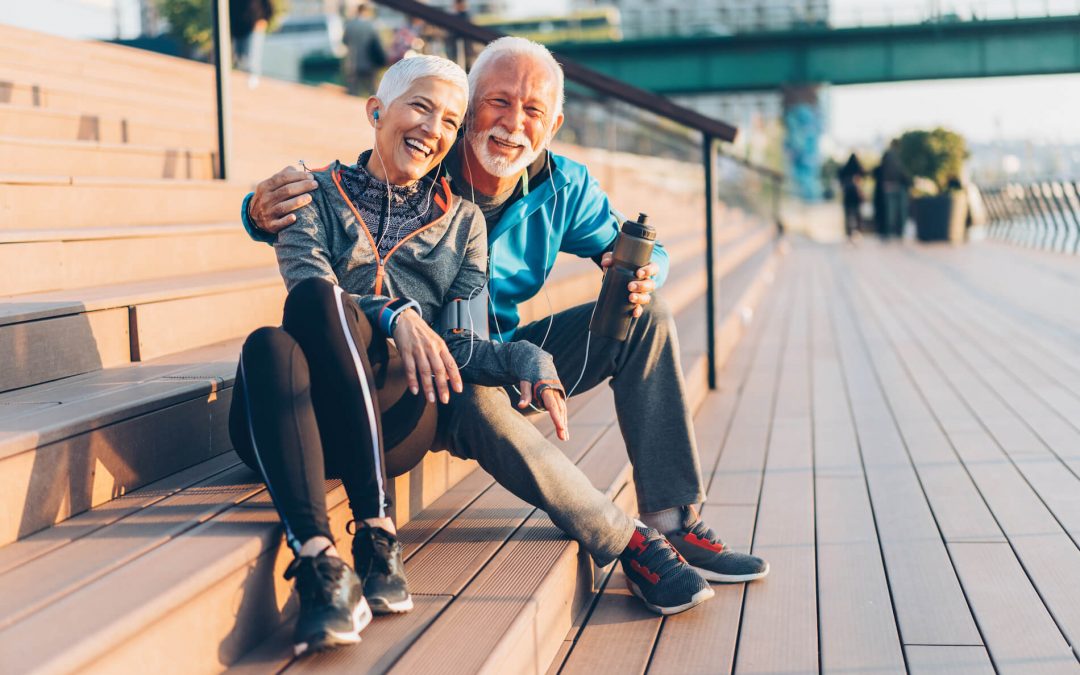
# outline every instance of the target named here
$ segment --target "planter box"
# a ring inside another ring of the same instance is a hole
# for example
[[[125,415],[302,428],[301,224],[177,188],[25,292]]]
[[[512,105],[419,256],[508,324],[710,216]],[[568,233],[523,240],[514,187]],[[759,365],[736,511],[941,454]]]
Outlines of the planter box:
[[[913,200],[912,209],[916,225],[917,237],[920,241],[948,241],[953,244],[962,244],[965,239],[968,204],[965,193],[961,191],[954,191],[946,194],[929,197],[923,197]]]

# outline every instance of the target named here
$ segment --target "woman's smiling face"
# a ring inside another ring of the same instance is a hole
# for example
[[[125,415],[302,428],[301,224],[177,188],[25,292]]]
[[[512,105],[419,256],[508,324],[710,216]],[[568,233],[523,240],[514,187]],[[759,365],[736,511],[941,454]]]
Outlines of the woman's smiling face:
[[[422,77],[414,81],[404,93],[385,106],[373,97],[368,100],[367,108],[369,118],[375,126],[377,151],[369,159],[367,168],[377,178],[396,185],[405,185],[417,181],[431,171],[445,156],[454,142],[465,114],[467,103],[465,91],[449,82],[433,77]],[[376,109],[380,112],[376,123],[373,114]]]

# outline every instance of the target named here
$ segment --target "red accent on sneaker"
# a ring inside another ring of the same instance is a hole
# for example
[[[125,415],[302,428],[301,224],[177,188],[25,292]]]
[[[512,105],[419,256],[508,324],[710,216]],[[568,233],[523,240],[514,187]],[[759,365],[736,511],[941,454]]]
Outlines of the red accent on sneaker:
[[[641,565],[635,560],[631,560],[630,563],[631,568],[647,580],[654,585],[659,582],[659,575],[650,571],[648,568]]]
[[[724,550],[724,545],[720,542],[715,542],[705,539],[700,538],[696,535],[692,533],[688,533],[684,535],[684,540],[688,543],[713,552],[719,553]]]
[[[644,553],[647,547],[647,543],[645,537],[636,528],[633,533],[630,541],[627,546],[627,548],[638,553],[639,554]]]

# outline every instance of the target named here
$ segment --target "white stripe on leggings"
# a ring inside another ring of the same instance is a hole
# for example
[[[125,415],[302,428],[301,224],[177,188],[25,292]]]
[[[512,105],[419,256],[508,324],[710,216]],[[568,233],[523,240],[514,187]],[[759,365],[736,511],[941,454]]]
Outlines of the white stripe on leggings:
[[[382,449],[378,438],[377,415],[373,405],[373,399],[359,353],[348,326],[343,303],[344,292],[340,287],[335,285],[334,287],[339,317],[342,329],[349,347],[354,364],[364,395],[364,401],[369,421],[375,465],[375,471],[379,494],[379,518],[386,517],[385,508],[385,493],[382,475],[381,456]]]
[[[248,380],[245,373],[242,351],[239,362],[240,370],[240,376],[245,390],[243,394],[250,438],[253,452],[264,482],[271,497],[271,501],[277,509],[284,528],[287,542],[294,552],[298,555],[303,542],[299,542],[280,508],[278,508],[278,502],[259,452],[255,438],[253,419],[251,413],[251,398],[248,392]]]

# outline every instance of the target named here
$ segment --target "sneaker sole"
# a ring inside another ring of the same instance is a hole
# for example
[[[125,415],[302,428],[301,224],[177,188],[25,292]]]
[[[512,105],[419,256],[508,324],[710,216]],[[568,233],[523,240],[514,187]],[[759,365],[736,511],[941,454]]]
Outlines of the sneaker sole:
[[[409,612],[414,608],[414,604],[410,594],[405,600],[394,603],[389,603],[377,598],[371,598],[369,603],[373,613],[378,615],[387,614],[397,614]]]
[[[627,578],[627,585],[630,591],[644,603],[647,608],[656,613],[663,615],[671,615],[680,613],[690,609],[713,597],[715,593],[711,587],[706,587],[692,596],[690,602],[682,605],[667,607],[663,607],[650,603],[646,598],[638,586],[631,580]]]
[[[295,656],[324,651],[338,647],[356,644],[361,641],[360,632],[370,624],[373,615],[365,597],[363,597],[352,615],[353,627],[350,631],[342,632],[327,630],[315,636],[308,642],[295,643],[293,647]]]
[[[765,567],[761,572],[741,575],[734,575],[724,574],[708,570],[700,567],[692,566],[695,571],[707,581],[721,583],[734,583],[747,582],[763,578],[769,573],[770,569],[767,562]]]

